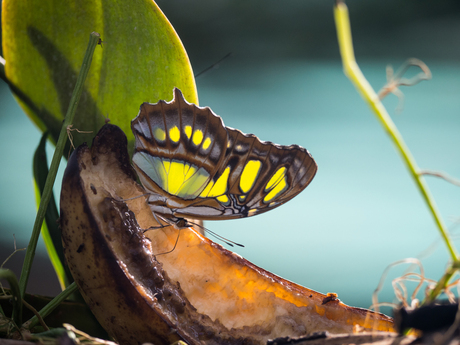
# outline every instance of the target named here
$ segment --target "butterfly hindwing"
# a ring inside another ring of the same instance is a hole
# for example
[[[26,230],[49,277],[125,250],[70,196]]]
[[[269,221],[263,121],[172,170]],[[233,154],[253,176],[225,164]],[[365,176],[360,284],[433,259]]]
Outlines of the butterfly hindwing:
[[[229,143],[225,158],[216,176],[227,176],[224,171],[229,170],[226,192],[218,196],[212,195],[205,195],[209,197],[215,197],[220,204],[219,210],[223,213],[217,218],[238,218],[258,214],[285,203],[302,191],[312,181],[317,169],[316,164],[306,149],[296,145],[288,146],[282,146],[267,142],[263,142],[253,135],[248,135],[237,130],[226,127],[229,135]],[[195,203],[192,207],[198,207],[206,201]],[[189,213],[190,208],[186,208]]]

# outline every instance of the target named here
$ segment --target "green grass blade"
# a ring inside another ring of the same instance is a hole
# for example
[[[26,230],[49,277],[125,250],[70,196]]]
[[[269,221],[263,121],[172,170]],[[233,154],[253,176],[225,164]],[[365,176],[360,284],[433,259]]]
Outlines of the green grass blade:
[[[57,276],[62,290],[71,283],[73,279],[68,268],[65,264],[65,260],[61,237],[60,230],[57,222],[59,217],[54,196],[52,192],[48,207],[46,211],[45,218],[41,231],[42,236],[50,259]],[[33,162],[33,166],[34,182],[37,205],[39,205],[45,185],[46,179],[48,175],[48,170],[46,148],[46,144],[48,136],[48,132],[45,132],[42,137],[34,155]]]
[[[447,270],[427,299],[427,301],[432,300],[443,290],[457,269],[456,267],[459,262],[458,252],[454,246],[449,233],[437,208],[435,201],[415,160],[397,128],[380,100],[378,96],[364,76],[359,67],[355,59],[350,26],[348,11],[347,7],[344,2],[338,1],[334,9],[334,15],[336,26],[339,45],[341,55],[345,74],[355,86],[370,107],[385,130],[393,142],[402,159],[428,207],[431,214],[445,243],[454,265]]]
[[[24,296],[32,265],[38,239],[45,215],[52,193],[55,179],[65,146],[67,139],[67,129],[72,125],[76,110],[83,88],[84,83],[90,67],[94,51],[100,38],[98,33],[92,32],[83,62],[71,99],[70,103],[59,137],[46,180],[41,202],[38,210],[37,215],[29,244],[27,248],[26,254],[19,282],[21,296]]]
[[[458,258],[458,254],[452,243],[450,236],[438,210],[435,202],[423,177],[417,164],[399,131],[381,102],[377,94],[372,88],[362,73],[355,59],[353,47],[347,6],[342,2],[338,2],[334,10],[338,38],[345,74],[352,82],[370,107],[385,130],[388,134],[395,145],[421,194],[427,205],[446,245],[452,260],[456,261]]]
[[[39,311],[39,315],[43,318],[47,316],[55,309],[66,299],[78,290],[77,286],[75,282],[73,282],[63,291],[57,296],[50,301],[46,306]],[[38,316],[34,316],[24,324],[24,327],[28,329],[32,328],[39,323]]]

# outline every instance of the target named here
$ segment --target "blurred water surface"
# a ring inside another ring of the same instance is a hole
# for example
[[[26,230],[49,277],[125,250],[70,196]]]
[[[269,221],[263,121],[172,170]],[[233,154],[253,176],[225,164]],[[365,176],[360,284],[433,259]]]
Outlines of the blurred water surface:
[[[331,62],[288,60],[239,65],[237,60],[232,60],[197,79],[200,106],[209,106],[222,117],[226,125],[257,135],[260,139],[286,145],[297,144],[308,148],[319,165],[317,176],[305,191],[285,205],[262,215],[242,220],[206,222],[206,226],[223,236],[244,244],[246,248],[236,248],[237,252],[257,265],[295,282],[321,292],[336,292],[345,304],[369,308],[372,294],[386,266],[394,261],[416,256],[436,241],[438,247],[423,261],[428,278],[439,279],[448,260],[447,252],[438,235],[436,228],[418,191],[386,134],[344,75],[340,64]],[[384,102],[421,168],[440,170],[460,178],[460,101],[460,65],[435,61],[428,62],[433,74],[433,80],[402,90],[405,94],[403,113],[396,114],[397,98],[391,95]],[[41,134],[25,116],[5,86],[0,84],[0,138],[2,150],[0,226],[1,261],[13,250],[13,233],[20,247],[26,247],[33,224],[36,210],[32,184],[32,156]],[[428,176],[427,180],[447,225],[453,227],[460,216],[460,188]],[[377,91],[385,82],[385,62],[361,60],[361,68]],[[35,270],[33,292],[53,294],[59,290],[57,283],[52,287],[45,286],[40,271]],[[390,302],[395,298],[388,279],[379,300]],[[404,269],[395,269],[392,276],[402,275]],[[40,239],[39,253],[43,258],[44,248]]]

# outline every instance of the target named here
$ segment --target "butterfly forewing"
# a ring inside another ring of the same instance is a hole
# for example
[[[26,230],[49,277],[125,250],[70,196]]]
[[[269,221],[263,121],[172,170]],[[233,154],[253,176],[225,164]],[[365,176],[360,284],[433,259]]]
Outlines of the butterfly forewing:
[[[153,192],[162,194],[166,193],[178,197],[178,201],[194,199],[203,191],[217,170],[225,148],[225,138],[227,134],[220,118],[215,116],[209,116],[209,109],[197,107],[186,103],[178,89],[175,90],[175,99],[171,102],[160,101],[156,104],[144,103],[141,107],[139,115],[132,121],[132,128],[136,138],[136,145],[133,162],[143,185]]]
[[[160,101],[156,104],[143,103],[139,114],[132,122],[132,128],[136,138],[136,144],[133,162],[143,186],[152,194],[149,200],[152,210],[167,216],[186,217],[201,219],[223,219],[244,217],[261,213],[285,203],[303,190],[312,180],[318,168],[308,151],[297,145],[283,146],[261,141],[256,136],[223,126],[223,121],[208,108],[201,108],[186,102],[179,90],[175,88],[173,101],[169,102]]]

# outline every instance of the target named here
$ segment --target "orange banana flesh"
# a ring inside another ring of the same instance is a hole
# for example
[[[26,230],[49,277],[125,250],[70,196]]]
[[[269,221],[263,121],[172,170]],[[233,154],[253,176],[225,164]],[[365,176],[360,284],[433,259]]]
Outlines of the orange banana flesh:
[[[177,246],[172,252],[164,254],[173,248],[179,230],[169,227],[144,231],[158,225],[146,202],[144,189],[136,183],[126,147],[126,138],[117,126],[105,125],[94,140],[92,148],[81,146],[72,155],[64,176],[61,197],[61,226],[66,259],[83,296],[102,325],[120,344],[137,344],[145,342],[168,344],[181,339],[191,344],[263,344],[269,339],[288,336],[294,337],[318,331],[328,331],[332,333],[351,333],[358,326],[367,330],[393,331],[393,320],[385,315],[347,306],[337,299],[303,287],[283,279],[254,265],[240,256],[227,250],[191,229],[181,229]]]

